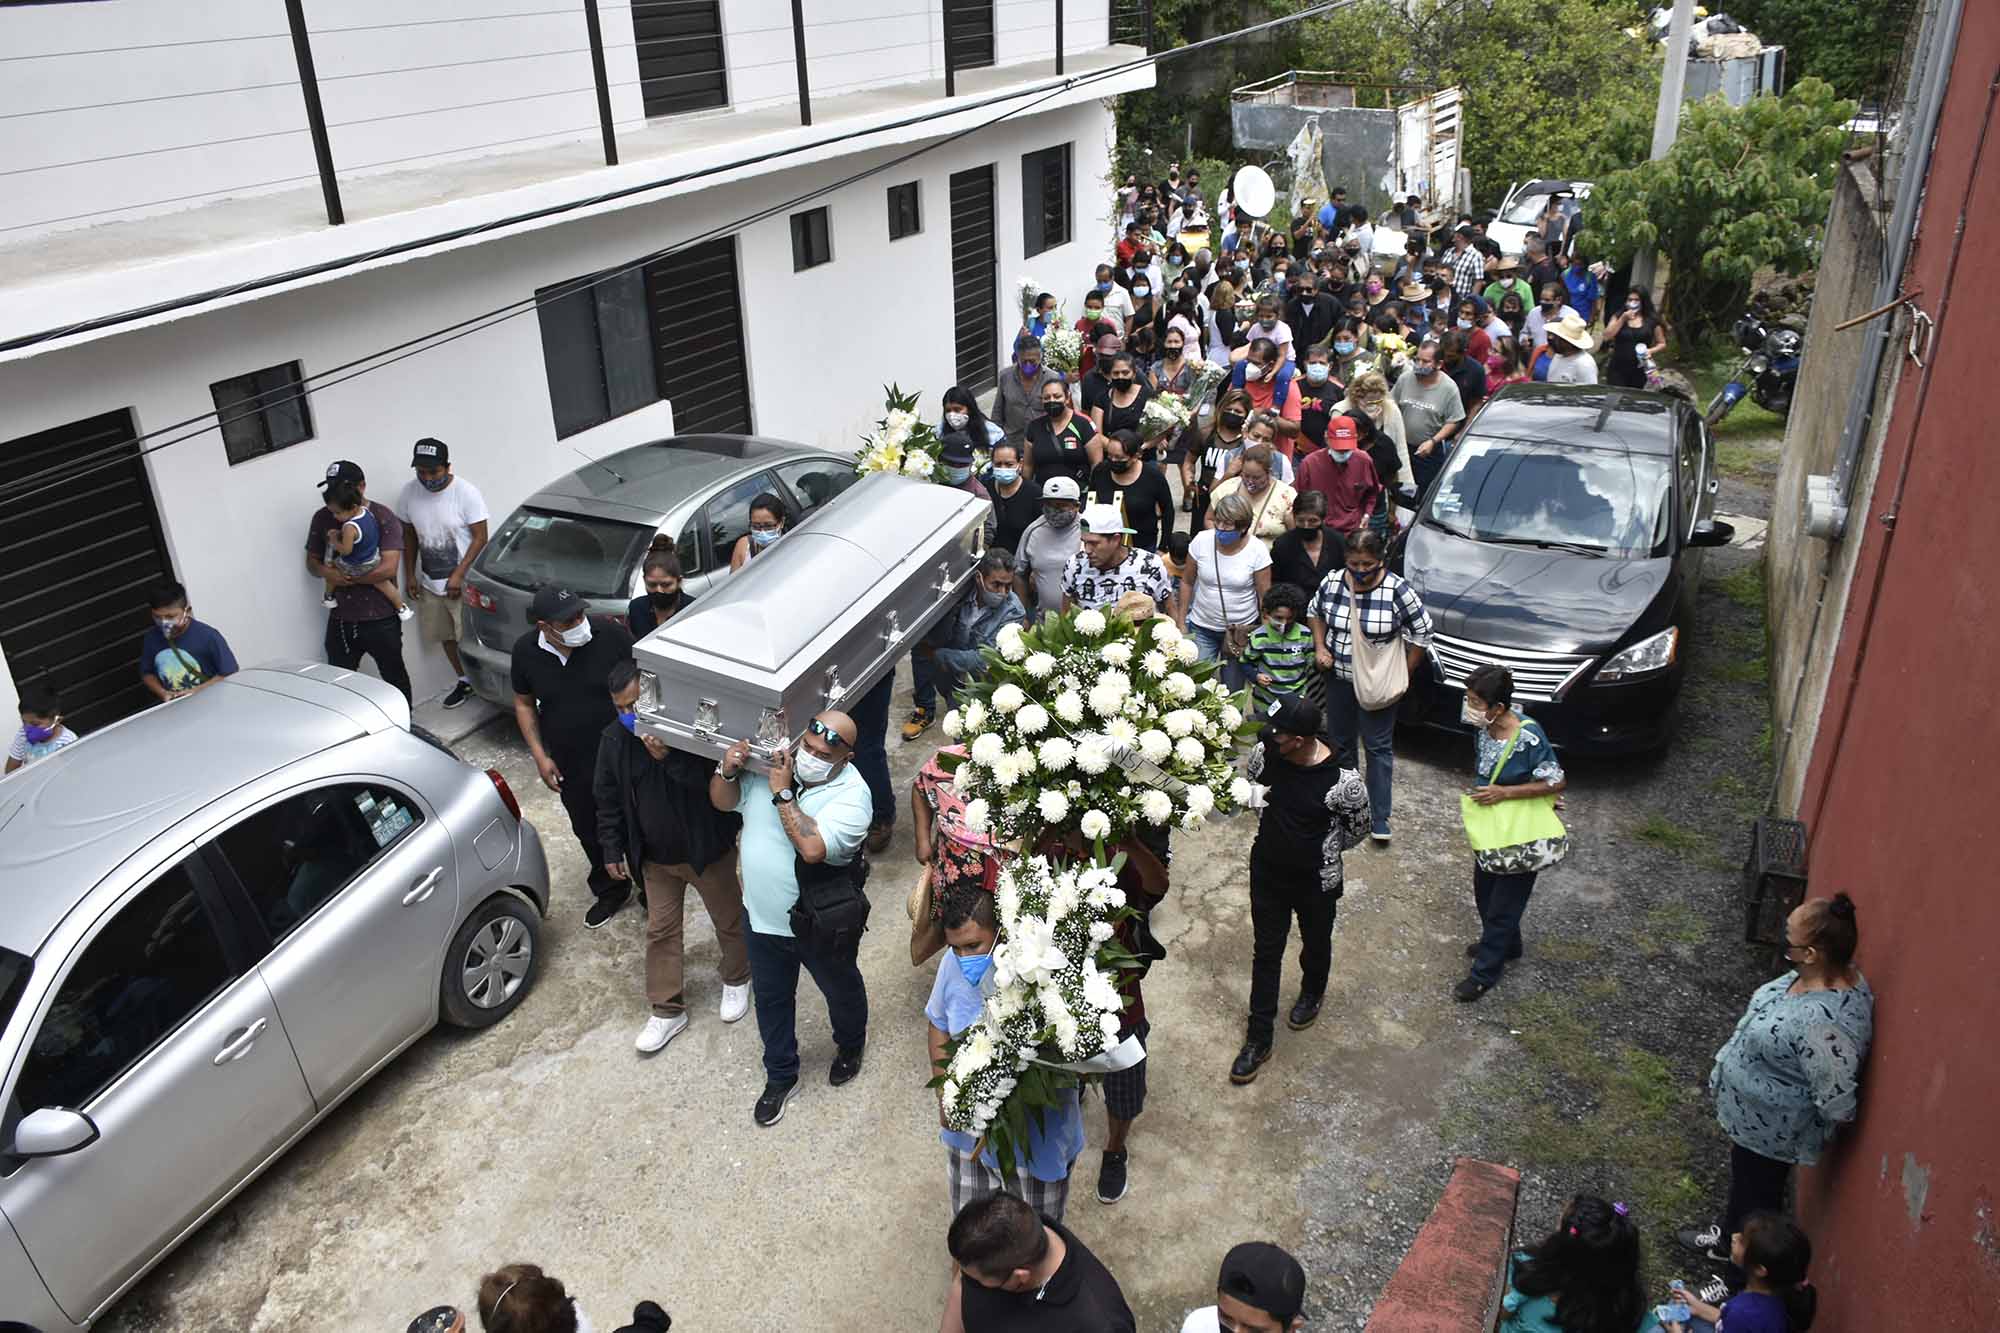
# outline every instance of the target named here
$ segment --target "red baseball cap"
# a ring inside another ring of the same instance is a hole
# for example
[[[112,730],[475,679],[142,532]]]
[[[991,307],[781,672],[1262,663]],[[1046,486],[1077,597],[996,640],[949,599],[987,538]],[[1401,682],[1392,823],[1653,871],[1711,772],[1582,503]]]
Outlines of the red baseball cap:
[[[1329,421],[1326,433],[1328,448],[1341,451],[1351,451],[1358,446],[1358,432],[1352,419],[1346,416],[1337,416]]]

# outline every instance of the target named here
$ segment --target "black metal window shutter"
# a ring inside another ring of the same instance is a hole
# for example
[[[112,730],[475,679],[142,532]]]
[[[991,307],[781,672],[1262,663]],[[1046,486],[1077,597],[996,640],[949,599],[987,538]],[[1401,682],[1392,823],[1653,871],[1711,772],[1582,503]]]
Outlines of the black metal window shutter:
[[[644,268],[654,341],[659,395],[671,403],[676,433],[726,432],[749,433],[752,429],[735,241],[725,237],[682,250]]]
[[[728,105],[728,94],[719,0],[634,0],[632,14],[644,108],[647,117],[663,116]]]

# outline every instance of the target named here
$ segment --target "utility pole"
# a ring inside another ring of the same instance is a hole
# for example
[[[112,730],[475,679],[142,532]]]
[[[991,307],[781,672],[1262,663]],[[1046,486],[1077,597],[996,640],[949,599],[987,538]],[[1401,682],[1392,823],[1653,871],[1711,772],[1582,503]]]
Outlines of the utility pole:
[[[1689,41],[1693,17],[1693,0],[1675,0],[1665,50],[1660,95],[1656,113],[1650,158],[1657,161],[1665,157],[1676,141],[1685,83]],[[1632,278],[1632,285],[1649,289],[1654,285],[1657,252],[1649,249],[1635,256]]]

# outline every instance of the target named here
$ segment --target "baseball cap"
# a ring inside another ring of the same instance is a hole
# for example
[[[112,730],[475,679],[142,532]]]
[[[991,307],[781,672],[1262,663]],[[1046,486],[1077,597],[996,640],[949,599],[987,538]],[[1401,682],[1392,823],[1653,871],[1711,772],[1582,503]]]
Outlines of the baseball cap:
[[[433,1308],[418,1316],[409,1323],[406,1333],[462,1333],[465,1328],[464,1316],[455,1306],[442,1305]]]
[[[940,462],[953,466],[967,466],[973,462],[974,454],[973,442],[969,436],[961,432],[954,431],[944,435],[940,442]]]
[[[1351,450],[1358,446],[1358,432],[1354,421],[1345,415],[1332,418],[1328,423],[1326,433],[1328,448],[1336,450]]]
[[[536,621],[559,624],[572,619],[587,608],[584,600],[570,589],[556,584],[545,584],[536,591],[531,601],[530,618]]]
[[[328,465],[323,479],[317,486],[323,491],[337,481],[352,481],[358,483],[365,483],[365,474],[359,465],[349,460],[338,460]]]
[[[1318,711],[1300,696],[1289,694],[1278,694],[1266,710],[1266,721],[1270,730],[1292,736],[1318,736],[1324,730]],[[1223,1290],[1230,1290],[1227,1281],[1230,1271],[1229,1263],[1244,1246],[1231,1251],[1223,1269]]]
[[[1074,502],[1080,501],[1080,489],[1075,479],[1067,476],[1052,476],[1045,481],[1042,490],[1042,499],[1047,500],[1064,500]]]
[[[436,438],[426,437],[415,441],[411,463],[411,467],[428,466],[446,466],[450,463],[449,446]]]
[[[1246,1242],[1233,1247],[1224,1257],[1218,1280],[1218,1291],[1274,1317],[1283,1324],[1302,1312],[1306,1273],[1296,1259],[1275,1245],[1263,1242]],[[1284,696],[1278,701],[1277,708],[1294,707],[1310,715],[1312,709],[1294,696]]]
[[[1083,531],[1091,535],[1129,535],[1135,531],[1125,524],[1123,516],[1117,506],[1110,504],[1094,503],[1083,508],[1081,519]]]

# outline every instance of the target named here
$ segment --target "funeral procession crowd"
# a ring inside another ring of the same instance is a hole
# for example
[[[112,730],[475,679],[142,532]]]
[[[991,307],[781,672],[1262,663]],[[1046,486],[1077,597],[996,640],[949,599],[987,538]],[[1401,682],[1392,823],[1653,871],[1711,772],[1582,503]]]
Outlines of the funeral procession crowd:
[[[510,658],[514,720],[541,779],[559,798],[588,865],[584,925],[596,930],[636,901],[644,917],[644,1012],[635,1051],[656,1056],[695,1021],[690,994],[715,994],[722,1023],[755,1016],[766,1078],[750,1117],[775,1128],[808,1074],[795,1022],[802,972],[826,1004],[833,1049],[810,1054],[836,1090],[862,1072],[872,1016],[857,944],[873,856],[888,850],[901,806],[887,759],[892,725],[905,745],[941,740],[904,796],[920,875],[909,897],[911,963],[937,966],[925,1009],[955,1278],[942,1313],[943,1330],[1135,1330],[1120,1284],[1072,1228],[1071,1185],[1087,1151],[1086,1098],[1102,1097],[1105,1128],[1089,1189],[1103,1206],[1125,1198],[1149,1093],[1145,1049],[1175,1018],[1145,1004],[1143,979],[1168,958],[1148,919],[1170,890],[1173,824],[1141,819],[1112,841],[1118,904],[1096,936],[1121,956],[1103,1039],[1127,1056],[1068,1077],[1002,1146],[952,1113],[954,1058],[990,1009],[1013,910],[1008,867],[1027,852],[974,796],[967,769],[1009,779],[1010,753],[983,754],[970,693],[1005,662],[1039,673],[1022,635],[1100,634],[1114,620],[1225,689],[1248,745],[1231,789],[1255,822],[1245,877],[1253,934],[1243,1044],[1217,1078],[1249,1085],[1273,1056],[1279,1032],[1312,1029],[1325,996],[1347,853],[1391,844],[1395,825],[1395,722],[1400,698],[1426,663],[1434,622],[1418,589],[1389,567],[1390,542],[1482,400],[1510,382],[1572,383],[1608,382],[1646,388],[1666,330],[1645,289],[1613,290],[1576,215],[1554,211],[1514,259],[1474,220],[1421,212],[1414,197],[1377,219],[1337,188],[1272,228],[1216,183],[1174,170],[1154,183],[1127,178],[1106,259],[1083,292],[1022,291],[1021,323],[991,402],[956,386],[936,400],[934,481],[991,502],[967,592],[910,650],[911,712],[891,718],[895,671],[809,721],[795,748],[735,742],[719,760],[669,746],[641,725],[639,640],[697,608],[670,543],[644,555],[643,590],[622,618],[594,616],[574,589],[542,585]],[[1624,1204],[1584,1194],[1510,1268],[1502,1329],[1606,1333],[1679,1326],[1778,1333],[1811,1323],[1810,1242],[1786,1213],[1787,1178],[1856,1113],[1873,1014],[1851,901],[1810,898],[1786,922],[1788,973],[1757,991],[1710,1076],[1718,1116],[1732,1143],[1726,1209],[1682,1238],[1714,1271],[1693,1289],[1641,1291],[1639,1231]],[[488,541],[488,507],[443,440],[423,438],[393,506],[370,498],[361,467],[332,463],[307,528],[304,562],[326,604],[325,660],[375,670],[408,696],[404,624],[457,672],[446,709],[473,697],[458,643],[468,573]],[[1503,666],[1481,666],[1463,686],[1474,939],[1454,999],[1477,1003],[1519,958],[1537,874],[1565,857],[1564,765]],[[1191,1278],[1185,1329],[1270,1333],[1304,1327],[1313,1302],[1305,1268],[1278,1246],[1252,1239],[1223,1249],[1219,1273]],[[419,1315],[412,1332],[568,1333],[591,1325],[562,1281],[529,1262],[483,1275],[472,1301]],[[200,691],[238,670],[226,639],[178,583],[156,588],[138,668],[161,701]],[[76,742],[56,691],[28,685],[8,772]],[[728,563],[741,570],[785,548],[787,506],[760,495]],[[698,894],[718,945],[716,988],[689,984],[683,964],[688,889]],[[1118,764],[1168,763],[1191,742],[1170,712],[1161,742],[1108,725]],[[662,1305],[641,1301],[621,1333],[659,1333],[673,1322]],[[1105,856],[1105,831],[1086,818],[1064,846]],[[1281,969],[1296,921],[1299,990],[1282,1006]],[[980,698],[1030,724],[1005,685]]]

